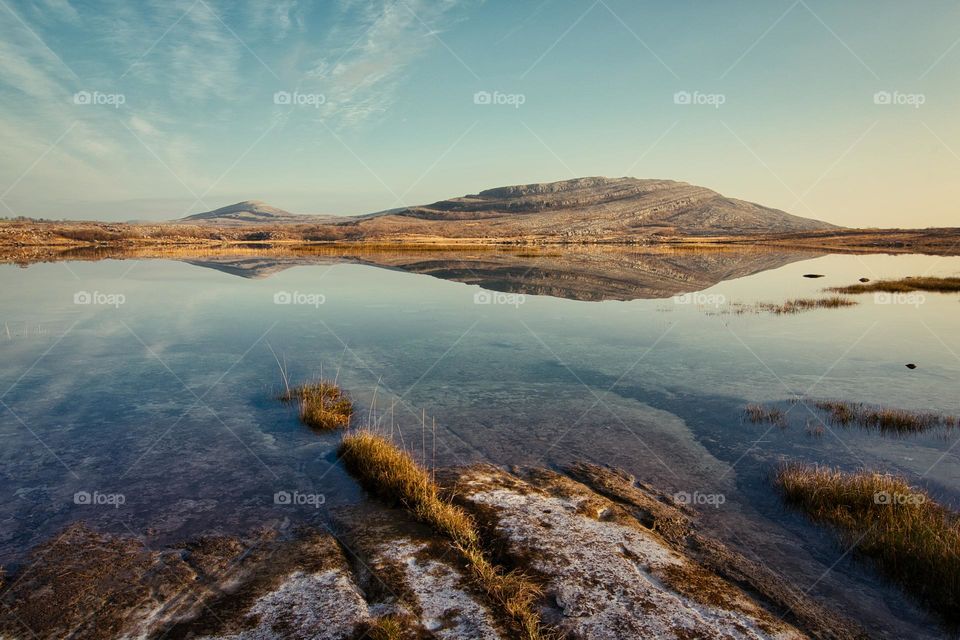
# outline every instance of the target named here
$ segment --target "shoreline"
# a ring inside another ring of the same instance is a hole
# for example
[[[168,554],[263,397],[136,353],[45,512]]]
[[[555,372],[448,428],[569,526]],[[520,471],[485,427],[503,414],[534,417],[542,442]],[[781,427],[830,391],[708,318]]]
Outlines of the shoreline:
[[[27,249],[79,249],[141,250],[151,248],[239,249],[264,246],[339,249],[429,251],[458,250],[486,250],[521,248],[728,249],[749,247],[812,252],[960,255],[960,228],[902,229],[842,229],[799,233],[686,236],[665,234],[576,236],[536,235],[514,236],[476,236],[406,233],[401,231],[352,236],[344,230],[345,225],[304,225],[288,224],[233,226],[158,224],[151,225],[91,222],[25,222],[0,220],[0,255]]]
[[[16,634],[24,621],[39,639],[78,634],[85,637],[255,638],[281,631],[288,638],[352,638],[393,623],[407,634],[383,637],[498,638],[526,637],[499,598],[465,568],[464,551],[404,508],[370,495],[360,505],[332,510],[325,529],[284,525],[238,536],[212,532],[165,548],[151,549],[137,536],[104,534],[77,521],[33,550],[34,561],[10,576],[1,629]],[[439,490],[483,530],[483,554],[491,554],[493,576],[521,575],[532,584],[529,605],[547,630],[571,638],[613,638],[671,634],[681,637],[784,638],[864,638],[867,633],[855,622],[818,601],[793,584],[699,531],[697,512],[619,470],[581,463],[559,472],[533,467],[509,471],[489,465],[435,469]],[[54,610],[43,605],[51,590],[62,595],[63,606]],[[74,578],[63,582],[64,570]]]

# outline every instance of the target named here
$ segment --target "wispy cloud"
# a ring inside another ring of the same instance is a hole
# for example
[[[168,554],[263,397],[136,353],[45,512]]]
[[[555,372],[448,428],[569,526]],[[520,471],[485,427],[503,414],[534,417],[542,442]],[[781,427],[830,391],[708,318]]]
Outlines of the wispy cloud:
[[[448,28],[456,17],[454,11],[465,3],[452,0],[437,1],[423,0],[379,0],[373,1],[341,0],[337,20],[326,36],[321,50],[317,52],[301,75],[298,90],[323,95],[325,101],[318,115],[336,127],[349,127],[358,125],[388,111],[395,102],[398,88],[408,67],[428,50],[438,45],[437,34]]]
[[[321,4],[290,0],[272,2],[212,0],[149,0],[135,4],[124,0],[102,0],[94,7],[68,0],[5,1],[0,27],[0,139],[6,152],[0,160],[0,183],[11,184],[65,130],[73,128],[18,185],[15,194],[22,202],[50,198],[89,200],[96,197],[118,199],[157,197],[157,176],[171,173],[189,191],[203,192],[229,166],[240,148],[268,126],[322,118],[336,130],[372,122],[391,108],[410,65],[437,43],[436,36],[456,20],[455,10],[466,0],[344,0]],[[273,92],[283,89],[324,95],[321,109],[285,109],[273,101]],[[122,96],[122,104],[76,104],[76,92]]]

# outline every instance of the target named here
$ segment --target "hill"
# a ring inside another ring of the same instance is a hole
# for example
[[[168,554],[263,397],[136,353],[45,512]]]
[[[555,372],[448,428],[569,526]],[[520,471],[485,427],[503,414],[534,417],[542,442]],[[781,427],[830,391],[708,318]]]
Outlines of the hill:
[[[837,228],[831,224],[798,216],[750,202],[729,198],[709,189],[671,180],[590,177],[556,182],[501,187],[380,216],[371,220],[395,217],[445,223],[453,227],[476,227],[478,221],[490,235],[575,236],[613,235],[618,236],[653,235],[729,235],[802,232]]]
[[[214,225],[245,224],[281,224],[326,222],[330,218],[298,215],[269,205],[259,200],[250,200],[241,202],[214,210],[195,214],[176,220],[177,223],[210,224]]]
[[[555,182],[500,187],[427,205],[407,207],[354,217],[317,217],[296,215],[258,201],[247,201],[180,219],[177,223],[233,226],[287,224],[318,225],[316,238],[363,240],[407,237],[529,239],[630,241],[655,236],[739,236],[755,234],[801,233],[837,229],[834,225],[798,216],[750,202],[726,197],[709,189],[671,180],[591,177]]]

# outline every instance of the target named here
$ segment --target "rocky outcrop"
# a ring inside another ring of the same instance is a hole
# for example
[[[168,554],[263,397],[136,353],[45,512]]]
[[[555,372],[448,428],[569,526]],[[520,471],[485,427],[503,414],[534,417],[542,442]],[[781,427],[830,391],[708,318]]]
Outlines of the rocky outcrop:
[[[214,535],[162,550],[149,550],[136,538],[95,532],[79,522],[37,549],[25,566],[12,575],[0,601],[0,638],[19,638],[269,640],[349,640],[380,637],[455,640],[520,638],[512,618],[477,584],[459,550],[402,510],[373,502],[331,512],[330,532],[286,527],[256,532],[247,537]],[[634,638],[858,638],[860,630],[716,543],[696,533],[696,515],[622,473],[590,465],[578,465],[565,474],[539,469],[507,471],[490,466],[438,471],[440,481],[482,526],[485,551],[504,570],[524,571],[543,593],[536,605],[549,629],[570,640]]]

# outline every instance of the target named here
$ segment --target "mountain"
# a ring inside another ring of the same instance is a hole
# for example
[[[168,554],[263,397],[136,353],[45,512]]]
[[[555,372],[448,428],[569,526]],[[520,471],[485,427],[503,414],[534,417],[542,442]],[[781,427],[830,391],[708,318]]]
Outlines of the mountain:
[[[478,194],[445,200],[426,206],[409,208],[394,215],[422,220],[464,223],[484,221],[486,226],[512,228],[530,235],[644,235],[657,234],[712,235],[801,232],[837,228],[828,223],[792,215],[782,211],[749,202],[726,197],[709,189],[671,180],[591,177],[555,182],[510,186],[486,190]]]
[[[420,206],[413,206],[354,217],[316,217],[295,215],[254,200],[182,218],[180,223],[234,226],[244,225],[303,224],[317,225],[312,234],[313,239],[342,240],[391,240],[417,238],[625,242],[660,236],[739,236],[757,234],[801,233],[837,229],[833,224],[792,215],[780,210],[724,196],[712,190],[677,181],[653,179],[588,177],[556,182],[501,187]]]
[[[331,217],[322,217],[298,215],[269,205],[264,202],[255,200],[241,202],[210,211],[191,215],[175,221],[181,223],[224,224],[267,224],[314,223],[331,221]]]

